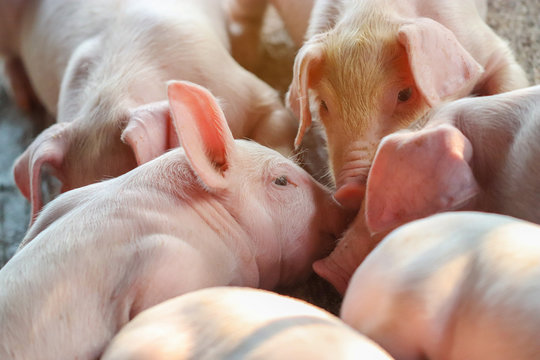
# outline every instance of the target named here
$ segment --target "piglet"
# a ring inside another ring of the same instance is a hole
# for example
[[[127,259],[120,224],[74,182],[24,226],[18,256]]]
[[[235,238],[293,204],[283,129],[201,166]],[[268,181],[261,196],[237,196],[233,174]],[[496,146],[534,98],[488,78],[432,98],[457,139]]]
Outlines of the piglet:
[[[509,215],[540,224],[540,181],[540,145],[537,140],[540,136],[540,85],[527,88],[488,97],[464,99],[445,105],[430,115],[425,126],[419,130],[406,130],[386,137],[379,148],[369,177],[366,196],[366,223],[372,233],[388,230],[406,222],[438,212],[459,209],[471,209]]]
[[[369,174],[362,208],[351,226],[330,256],[314,264],[316,272],[328,280],[342,292],[354,270],[384,235],[401,224],[440,212],[454,210],[474,210],[499,213],[516,217],[536,223],[540,223],[540,146],[537,140],[540,136],[540,85],[492,96],[461,99],[440,107],[429,114],[423,127],[403,130],[387,136],[380,143]]]
[[[373,359],[388,360],[392,358],[375,343],[356,332],[333,315],[308,303],[266,291],[232,287],[218,287],[198,291],[177,297],[157,305],[141,313],[125,326],[121,330],[113,339],[101,359],[105,360],[152,359],[246,359]]]
[[[172,79],[192,81],[210,89],[220,100],[235,139],[248,137],[288,155],[292,150],[297,123],[282,103],[276,91],[239,65],[232,57],[227,33],[228,15],[221,0],[162,0],[149,2],[112,0],[74,1],[51,0],[35,1],[9,1],[1,0],[0,33],[8,35],[5,39],[0,35],[0,56],[7,58],[15,94],[24,94],[27,82],[48,111],[56,117],[58,123],[45,130],[16,161],[14,168],[15,181],[24,196],[32,202],[32,219],[42,207],[40,184],[41,169],[48,167],[62,183],[62,192],[122,174],[178,145],[172,128],[166,94],[166,82]],[[19,95],[19,103],[27,102],[24,95]]]
[[[457,212],[440,214],[404,225],[387,236],[356,270],[343,301],[341,316],[344,321],[378,343],[397,359],[463,360],[536,359],[540,357],[540,344],[537,339],[540,329],[540,306],[538,302],[540,269],[540,226],[507,216],[474,212]]]
[[[295,59],[293,80],[287,97],[291,108],[300,120],[300,127],[295,143],[299,145],[312,120],[312,112],[319,117],[327,136],[330,163],[337,190],[336,197],[344,205],[356,210],[360,208],[367,176],[379,142],[386,135],[407,127],[442,102],[464,97],[470,94],[489,95],[525,87],[528,83],[525,73],[515,60],[508,46],[484,21],[485,1],[461,0],[365,0],[359,1],[319,0],[313,8],[305,42]]]
[[[172,116],[183,147],[169,152],[119,177],[69,191],[48,204],[29,230],[17,252],[0,271],[0,359],[96,359],[115,333],[139,312],[167,299],[201,288],[223,285],[236,285],[270,289],[280,285],[291,285],[304,279],[310,274],[312,261],[323,256],[345,225],[345,213],[326,190],[295,164],[275,151],[251,141],[234,139],[216,99],[208,91],[197,85],[185,82],[172,82],[168,88]]]

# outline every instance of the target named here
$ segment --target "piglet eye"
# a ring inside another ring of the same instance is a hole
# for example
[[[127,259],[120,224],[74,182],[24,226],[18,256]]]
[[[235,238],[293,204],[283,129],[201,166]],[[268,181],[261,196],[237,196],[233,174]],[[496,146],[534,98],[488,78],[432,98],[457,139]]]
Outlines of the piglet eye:
[[[283,175],[278,177],[274,180],[274,182],[275,184],[281,186],[286,186],[288,184],[288,180],[287,176]]]
[[[320,109],[327,112],[328,110],[328,109],[327,105],[325,101],[321,100],[320,105]]]
[[[410,87],[400,91],[398,94],[398,100],[401,102],[405,102],[409,100],[411,98],[412,94],[412,88]]]

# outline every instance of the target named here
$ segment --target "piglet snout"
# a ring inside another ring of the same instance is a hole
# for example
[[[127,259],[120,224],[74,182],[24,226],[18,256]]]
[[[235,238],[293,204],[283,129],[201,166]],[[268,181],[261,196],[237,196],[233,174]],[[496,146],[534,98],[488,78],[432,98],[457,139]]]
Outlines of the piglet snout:
[[[332,249],[328,249],[330,252],[337,242],[343,235],[356,216],[356,212],[348,208],[343,206],[332,196],[328,196],[327,201],[327,205],[323,207],[324,209],[322,216],[323,217],[321,222],[323,224],[321,231],[325,238],[330,238]]]
[[[343,207],[347,210],[357,212],[360,208],[363,200],[365,196],[366,188],[365,182],[356,180],[346,183],[338,188],[334,195],[335,200]]]

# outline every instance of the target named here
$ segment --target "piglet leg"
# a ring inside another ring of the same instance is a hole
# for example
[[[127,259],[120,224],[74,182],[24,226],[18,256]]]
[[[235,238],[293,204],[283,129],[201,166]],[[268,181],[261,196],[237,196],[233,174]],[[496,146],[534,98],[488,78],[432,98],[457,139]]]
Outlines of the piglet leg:
[[[11,95],[14,101],[19,108],[25,111],[30,111],[34,105],[38,103],[37,99],[23,65],[20,59],[15,57],[12,57],[5,60],[4,67],[5,76],[7,77],[11,88]]]
[[[227,0],[227,10],[229,14],[229,25],[228,30],[231,43],[231,51],[232,55],[238,63],[248,70],[252,71],[256,70],[258,63],[260,51],[260,34],[267,5],[267,0]]]

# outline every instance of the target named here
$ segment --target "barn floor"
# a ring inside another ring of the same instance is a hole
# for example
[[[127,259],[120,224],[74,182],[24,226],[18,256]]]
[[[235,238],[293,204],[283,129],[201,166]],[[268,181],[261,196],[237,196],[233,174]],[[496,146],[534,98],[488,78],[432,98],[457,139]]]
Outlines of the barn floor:
[[[10,100],[4,87],[0,87],[0,255],[0,268],[4,265],[13,254],[26,231],[29,220],[30,205],[19,192],[14,183],[11,169],[14,159],[23,152],[37,134],[51,123],[51,119],[40,110],[36,110],[30,114],[21,112]],[[510,46],[515,52],[518,62],[523,66],[529,77],[531,84],[540,84],[540,2],[536,0],[520,0],[516,1],[500,0],[488,0],[488,22],[499,35],[508,40]],[[281,92],[285,92],[289,84],[294,56],[294,49],[290,40],[284,31],[279,27],[280,21],[272,10],[267,17],[268,21],[263,31],[263,52],[264,60],[256,73]],[[306,292],[319,293],[331,290],[324,284],[315,281]],[[321,299],[323,307],[335,307]],[[0,85],[5,80],[0,73]],[[334,293],[330,298],[336,298]]]

